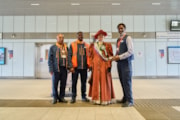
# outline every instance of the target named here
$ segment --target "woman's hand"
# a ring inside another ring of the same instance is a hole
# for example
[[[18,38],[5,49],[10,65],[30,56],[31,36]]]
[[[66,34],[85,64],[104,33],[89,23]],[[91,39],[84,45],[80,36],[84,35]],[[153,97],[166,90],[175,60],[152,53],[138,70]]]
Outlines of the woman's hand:
[[[117,56],[113,56],[111,60],[112,61],[116,61],[120,60],[120,59],[119,55],[115,55]]]

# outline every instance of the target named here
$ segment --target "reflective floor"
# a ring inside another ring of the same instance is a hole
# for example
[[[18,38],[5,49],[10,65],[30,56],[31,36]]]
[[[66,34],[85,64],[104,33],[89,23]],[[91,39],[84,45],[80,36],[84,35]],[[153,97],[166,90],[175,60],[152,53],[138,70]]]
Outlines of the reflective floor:
[[[133,107],[125,108],[121,107],[121,104],[114,104],[106,106],[93,105],[92,103],[85,103],[81,101],[80,83],[78,80],[78,90],[77,103],[73,104],[67,103],[68,104],[58,103],[52,106],[51,101],[51,80],[49,79],[13,79],[0,79],[0,120],[25,120],[50,120],[48,119],[57,120],[107,120],[144,120],[180,120],[180,94],[179,90],[180,83],[180,79],[133,79],[133,95],[135,100],[135,104]],[[118,80],[113,80],[114,90],[115,88],[116,99],[120,99],[122,96],[122,92],[120,84]],[[67,100],[70,101],[70,97],[66,97]],[[67,88],[66,92],[68,93],[70,89]],[[87,94],[88,92],[88,85],[87,83]]]

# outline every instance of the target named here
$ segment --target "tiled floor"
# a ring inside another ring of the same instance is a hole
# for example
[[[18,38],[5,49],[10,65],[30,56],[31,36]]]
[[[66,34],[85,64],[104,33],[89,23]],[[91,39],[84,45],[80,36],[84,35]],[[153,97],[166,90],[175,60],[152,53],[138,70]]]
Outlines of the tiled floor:
[[[8,104],[2,102],[2,101],[15,100],[19,101],[28,100],[39,101],[37,100],[50,101],[51,99],[50,95],[51,93],[51,80],[47,79],[22,79],[18,80],[12,79],[0,79],[0,120],[25,120],[23,119],[30,120],[89,120],[131,120],[151,120],[146,116],[151,114],[151,118],[155,118],[152,120],[155,120],[156,116],[152,117],[153,115],[151,109],[148,108],[148,105],[155,106],[152,109],[157,108],[158,109],[163,107],[155,105],[163,102],[163,100],[167,102],[168,105],[168,101],[179,100],[180,98],[179,85],[180,87],[180,79],[164,79],[166,80],[158,79],[133,79],[133,94],[135,101],[135,106],[128,108],[123,108],[119,105],[101,106],[95,106],[91,105],[84,107],[82,102],[82,104],[78,102],[75,107],[73,106],[71,107],[69,102],[67,105],[62,105],[58,103],[60,105],[53,105],[49,102],[46,103],[47,106],[40,107],[37,105],[36,107],[32,106],[32,107],[19,106],[13,107],[13,101],[8,108]],[[122,97],[122,93],[120,84],[118,80],[113,80],[114,90],[115,88],[116,99],[120,99]],[[180,107],[178,104],[173,104],[172,108],[178,113],[180,113],[179,109]],[[78,94],[77,98],[79,101],[81,97],[80,92],[80,84],[78,81]],[[161,113],[155,115],[157,115],[161,117]],[[171,118],[163,118],[168,120]],[[174,114],[175,117],[179,115]],[[147,114],[143,114],[144,111]],[[66,99],[71,100],[67,97]],[[88,88],[87,91],[88,94]]]
[[[180,112],[180,105],[179,107],[177,106],[173,106],[174,109]]]

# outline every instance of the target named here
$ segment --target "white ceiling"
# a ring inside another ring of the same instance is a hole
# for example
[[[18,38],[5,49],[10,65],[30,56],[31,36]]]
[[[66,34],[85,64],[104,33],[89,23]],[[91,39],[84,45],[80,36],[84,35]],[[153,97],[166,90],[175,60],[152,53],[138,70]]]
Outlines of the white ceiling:
[[[180,15],[180,9],[179,11],[180,5],[180,0],[0,0],[0,15]],[[31,6],[31,3],[38,3],[41,5],[37,6]],[[80,5],[78,6],[72,6],[71,3],[80,3]],[[120,3],[120,5],[118,6],[112,6],[112,3]],[[160,5],[158,6],[153,6],[152,3],[160,3]]]

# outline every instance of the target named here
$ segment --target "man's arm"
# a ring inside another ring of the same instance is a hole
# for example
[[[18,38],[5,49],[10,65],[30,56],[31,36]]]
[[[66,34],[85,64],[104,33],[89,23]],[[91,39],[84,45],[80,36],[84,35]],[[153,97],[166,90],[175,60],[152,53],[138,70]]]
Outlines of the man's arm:
[[[88,55],[89,59],[89,64],[90,62],[89,68],[92,69],[93,65],[93,56],[94,58],[93,53],[94,43],[90,43],[92,44],[90,45],[88,50],[89,54],[88,52],[89,56]]]
[[[72,68],[73,67],[72,62],[72,46],[70,45],[68,52],[68,68]]]
[[[48,61],[49,71],[52,75],[53,73],[53,51],[51,46],[49,52],[48,57]]]

